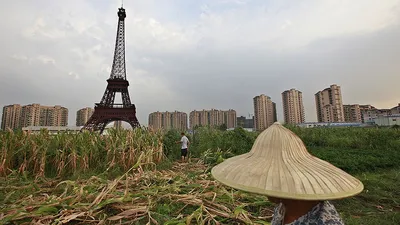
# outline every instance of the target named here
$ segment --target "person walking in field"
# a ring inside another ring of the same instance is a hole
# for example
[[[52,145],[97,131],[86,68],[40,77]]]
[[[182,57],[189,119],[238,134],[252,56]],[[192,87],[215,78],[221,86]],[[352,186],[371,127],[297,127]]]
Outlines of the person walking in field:
[[[186,137],[184,132],[182,132],[181,135],[182,136],[180,141],[175,142],[177,143],[181,143],[181,159],[183,163],[184,161],[185,163],[186,159],[188,152],[188,147],[190,144],[189,139]]]
[[[331,201],[332,200],[347,198],[359,194],[364,188],[361,181],[333,165],[310,154],[301,139],[291,131],[278,123],[275,123],[260,134],[257,138],[250,152],[239,156],[232,157],[214,167],[211,172],[213,177],[220,182],[228,186],[248,192],[266,195],[269,201],[277,204],[271,221],[272,225],[343,225],[343,221]]]

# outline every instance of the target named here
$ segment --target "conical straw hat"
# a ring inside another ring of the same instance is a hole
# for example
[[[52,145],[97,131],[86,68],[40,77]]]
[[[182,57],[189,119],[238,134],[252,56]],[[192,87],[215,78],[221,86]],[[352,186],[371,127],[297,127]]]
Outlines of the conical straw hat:
[[[322,200],[339,199],[352,196],[360,193],[363,189],[363,184],[357,179],[340,169],[327,162],[313,156],[309,154],[301,139],[292,132],[278,123],[275,123],[260,134],[257,138],[250,152],[245,154],[233,157],[228,159],[214,167],[211,172],[215,179],[228,186],[245,191],[266,195],[272,197],[302,200]]]

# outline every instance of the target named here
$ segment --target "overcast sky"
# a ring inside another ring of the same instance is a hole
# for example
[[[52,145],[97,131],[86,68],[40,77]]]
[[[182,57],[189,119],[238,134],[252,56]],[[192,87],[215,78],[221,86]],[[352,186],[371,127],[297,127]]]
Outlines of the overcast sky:
[[[370,104],[380,108],[390,108],[400,103],[400,0],[225,0],[125,0],[124,5],[126,9],[126,44],[127,76],[130,83],[129,90],[132,102],[136,104],[139,123],[147,125],[149,112],[181,110],[188,113],[195,109],[235,109],[239,115],[253,114],[252,98],[257,95],[266,94],[277,104],[278,120],[283,120],[281,92],[294,87],[303,92],[303,96],[307,121],[316,121],[314,94],[334,83],[342,87],[343,104]],[[0,107],[11,104],[24,104],[61,105],[69,108],[69,125],[74,126],[77,109],[93,106],[100,101],[106,87],[106,80],[110,74],[116,34],[118,0],[26,0],[12,1],[0,0]]]

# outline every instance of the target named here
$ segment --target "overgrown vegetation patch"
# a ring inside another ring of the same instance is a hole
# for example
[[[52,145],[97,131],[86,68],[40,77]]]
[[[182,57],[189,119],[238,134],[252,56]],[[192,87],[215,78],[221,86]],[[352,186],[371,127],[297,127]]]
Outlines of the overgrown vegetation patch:
[[[58,224],[113,224],[117,223],[138,224],[202,224],[264,224],[271,220],[273,204],[267,201],[265,196],[249,194],[226,187],[215,181],[210,175],[211,168],[225,159],[240,154],[248,152],[257,136],[258,132],[248,132],[240,128],[228,131],[201,126],[188,136],[190,140],[189,155],[199,159],[187,164],[181,164],[176,162],[180,155],[180,146],[175,143],[180,137],[180,132],[172,130],[167,132],[156,132],[144,129],[137,129],[133,131],[112,131],[106,136],[89,133],[74,134],[62,133],[53,136],[44,131],[36,135],[19,132],[0,132],[0,224],[47,224],[51,222]],[[288,127],[300,136],[312,154],[337,166],[360,179],[365,184],[365,189],[361,194],[351,198],[335,201],[335,205],[347,224],[400,224],[400,129],[362,128],[318,128],[308,129]]]
[[[114,180],[110,180],[100,177],[93,176],[87,179],[57,181],[57,180],[43,180],[33,183],[16,174],[5,179],[1,180],[1,195],[2,199],[0,210],[0,223],[14,223],[23,224],[57,222],[62,223],[86,224],[111,223],[158,224],[200,224],[209,222],[213,224],[249,224],[253,223],[266,224],[270,220],[272,213],[272,205],[262,196],[245,193],[223,186],[211,178],[206,165],[200,161],[195,163],[183,164],[176,163],[169,170],[153,171],[132,171]],[[25,185],[16,188],[20,183]]]

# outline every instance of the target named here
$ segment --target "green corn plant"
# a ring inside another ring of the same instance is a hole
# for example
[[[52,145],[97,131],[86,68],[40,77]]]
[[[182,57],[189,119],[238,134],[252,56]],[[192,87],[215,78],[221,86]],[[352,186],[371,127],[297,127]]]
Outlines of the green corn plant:
[[[134,130],[110,130],[108,135],[101,135],[97,133],[84,132],[80,133],[62,132],[52,136],[48,131],[42,130],[38,133],[20,132],[8,131],[0,133],[0,176],[5,177],[13,171],[17,171],[21,174],[27,173],[31,176],[36,178],[49,176],[66,177],[83,173],[90,171],[105,171],[109,170],[126,171],[139,163],[140,167],[152,169],[155,163],[161,162],[163,155],[163,149],[162,136],[161,132],[142,128],[138,128]]]

